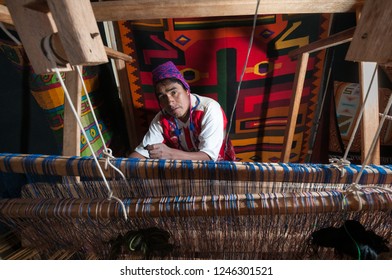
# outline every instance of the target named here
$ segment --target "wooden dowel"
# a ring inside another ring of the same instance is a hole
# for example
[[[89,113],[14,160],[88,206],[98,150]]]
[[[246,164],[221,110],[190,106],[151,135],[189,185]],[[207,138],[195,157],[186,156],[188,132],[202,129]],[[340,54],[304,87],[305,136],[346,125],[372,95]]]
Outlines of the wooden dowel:
[[[323,50],[330,47],[336,46],[341,44],[346,43],[351,41],[355,31],[355,27],[354,27],[338,33],[332,35],[327,38],[319,40],[289,52],[288,54],[290,58],[295,58],[299,55],[305,53],[310,53],[318,51]]]
[[[291,97],[289,110],[288,119],[285,131],[284,139],[281,157],[281,162],[288,163],[290,159],[291,150],[294,137],[295,129],[299,110],[306,73],[309,57],[309,53],[304,53],[300,54],[297,64],[296,74],[295,75],[293,87],[293,93]]]
[[[392,196],[390,192],[375,191],[340,193],[336,192],[283,193],[241,194],[235,195],[235,197],[222,195],[216,196],[202,196],[170,198],[164,197],[124,200],[129,218],[154,217],[179,217],[202,216],[210,217],[219,216],[238,216],[299,214],[363,211],[369,210],[376,211],[387,211],[391,209],[392,203]],[[0,200],[0,217],[13,218],[82,218],[99,219],[122,218],[122,209],[118,201],[105,199],[21,199],[6,199]]]
[[[121,158],[114,162],[115,166],[120,169],[127,178],[158,180],[170,180],[171,184],[181,183],[180,179],[192,181],[200,180],[209,181],[228,182],[232,185],[242,182],[249,182],[253,184],[260,182],[275,182],[348,184],[352,183],[360,167],[356,166],[344,167],[344,174],[337,168],[331,165],[315,164],[293,164],[289,165],[273,163],[229,162],[192,161],[150,160],[141,160]],[[59,156],[0,154],[0,172],[23,173],[32,174],[66,176],[80,176],[92,178],[100,178],[98,170],[93,159],[84,157],[83,158]],[[392,169],[388,167],[377,167],[367,166],[360,184],[392,184]],[[104,170],[105,161],[101,158],[99,162],[107,178],[121,178],[112,169]],[[377,169],[382,168],[382,172]]]

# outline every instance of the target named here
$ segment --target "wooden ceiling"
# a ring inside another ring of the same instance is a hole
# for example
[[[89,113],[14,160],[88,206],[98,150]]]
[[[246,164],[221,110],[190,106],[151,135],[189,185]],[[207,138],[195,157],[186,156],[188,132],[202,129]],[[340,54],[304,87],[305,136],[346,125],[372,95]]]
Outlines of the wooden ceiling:
[[[173,18],[200,17],[225,16],[251,15],[255,13],[257,0],[154,0],[116,0],[114,1],[108,1],[92,2],[92,6],[96,20],[101,21],[133,20],[148,19]],[[363,6],[365,0],[261,0],[258,9],[258,14],[288,14],[311,13],[340,13],[355,12],[357,8]],[[0,0],[0,21],[7,23],[12,22],[6,5],[8,1]],[[30,2],[40,3],[44,3],[44,0],[36,0]]]

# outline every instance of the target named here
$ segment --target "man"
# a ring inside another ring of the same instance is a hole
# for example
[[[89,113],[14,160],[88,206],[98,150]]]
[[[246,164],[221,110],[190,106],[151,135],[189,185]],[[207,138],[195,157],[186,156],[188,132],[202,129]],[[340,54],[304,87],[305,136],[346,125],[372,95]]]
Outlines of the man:
[[[170,61],[159,66],[152,71],[153,81],[155,91],[161,110],[155,117],[150,125],[149,130],[141,143],[129,157],[160,159],[197,160],[235,160],[235,151],[229,139],[227,142],[227,150],[226,145],[225,132],[227,121],[225,114],[219,104],[213,99],[197,95],[190,92],[190,87],[176,66]]]

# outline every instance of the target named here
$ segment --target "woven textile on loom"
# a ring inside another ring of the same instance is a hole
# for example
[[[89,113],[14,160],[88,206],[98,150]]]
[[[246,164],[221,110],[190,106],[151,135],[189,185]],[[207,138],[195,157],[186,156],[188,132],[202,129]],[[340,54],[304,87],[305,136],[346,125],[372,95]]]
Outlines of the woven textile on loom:
[[[134,62],[127,65],[127,70],[135,120],[138,125],[138,142],[147,130],[148,125],[159,108],[151,82],[151,70],[159,64],[170,60],[174,62],[184,75],[193,92],[213,98],[218,101],[225,111],[228,118],[230,117],[247,52],[252,29],[253,16],[231,17],[182,19],[172,19],[119,22],[123,51],[135,58]],[[288,52],[296,48],[326,37],[329,19],[321,15],[259,15],[257,21],[253,44],[243,80],[230,136],[235,147],[237,157],[242,161],[276,162],[280,159],[297,61],[288,57]],[[312,53],[309,61],[291,156],[291,162],[303,162],[308,148],[308,143],[319,91],[324,58],[324,52]]]
[[[13,228],[22,235],[26,246],[39,248],[42,258],[47,258],[59,251],[77,252],[82,258],[115,259],[144,258],[139,253],[120,250],[113,254],[114,241],[132,231],[158,229],[169,233],[172,251],[164,256],[157,253],[154,258],[191,259],[197,258],[218,259],[323,259],[337,257],[331,248],[315,248],[310,242],[311,233],[322,228],[342,225],[344,221],[351,219],[358,221],[387,240],[391,241],[392,166],[368,166],[360,180],[360,185],[370,187],[355,193],[343,192],[353,181],[360,168],[354,164],[340,170],[334,166],[317,164],[294,164],[223,162],[202,162],[128,159],[117,159],[114,163],[125,175],[129,183],[129,188],[113,170],[104,171],[116,196],[122,199],[129,215],[128,222],[123,219],[121,206],[115,201],[106,200],[107,192],[99,178],[99,173],[92,159],[33,155],[0,154],[0,173],[25,173],[33,183],[24,186],[21,199],[0,200],[0,220]],[[57,175],[80,176],[81,181],[62,182]]]

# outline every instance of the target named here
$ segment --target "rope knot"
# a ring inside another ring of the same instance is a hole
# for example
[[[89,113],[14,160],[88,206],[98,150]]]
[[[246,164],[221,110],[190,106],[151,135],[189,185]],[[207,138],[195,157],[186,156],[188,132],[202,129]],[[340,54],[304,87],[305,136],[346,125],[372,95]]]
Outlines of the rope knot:
[[[342,159],[336,158],[332,158],[328,160],[333,167],[338,168],[341,173],[341,177],[343,177],[344,176],[346,172],[345,168],[346,166],[350,166],[351,162],[343,158]]]
[[[105,170],[107,170],[108,166],[110,163],[110,159],[115,159],[115,158],[112,154],[112,150],[110,148],[106,148],[102,153],[103,153],[103,157],[105,158]]]

